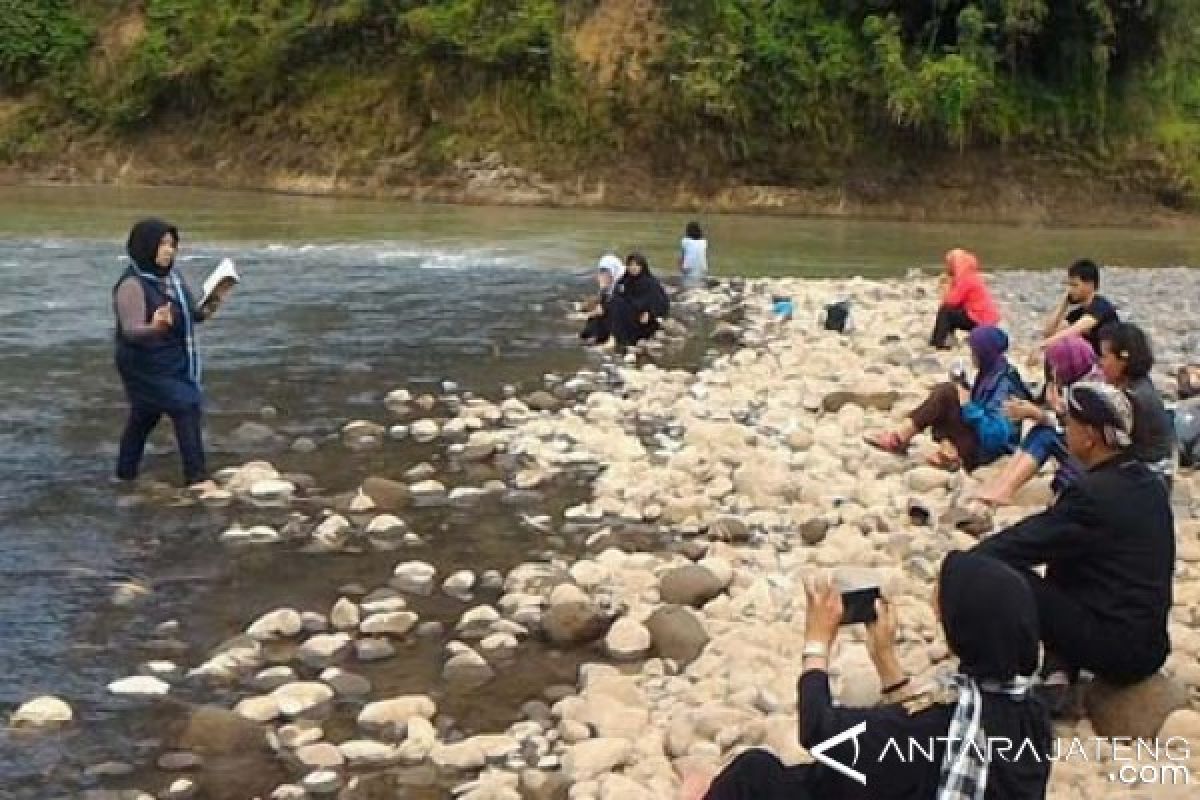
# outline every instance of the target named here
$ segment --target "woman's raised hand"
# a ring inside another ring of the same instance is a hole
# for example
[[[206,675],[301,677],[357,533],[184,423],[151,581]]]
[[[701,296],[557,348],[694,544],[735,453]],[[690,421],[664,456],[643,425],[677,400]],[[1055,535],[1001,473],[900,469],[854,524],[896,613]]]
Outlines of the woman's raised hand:
[[[843,607],[841,595],[825,576],[809,576],[805,581],[805,590],[807,599],[805,633],[805,641],[820,643],[830,647],[835,639],[843,616]]]
[[[866,634],[865,640],[866,648],[884,687],[891,686],[904,679],[904,674],[895,651],[897,624],[894,607],[886,598],[881,597],[875,602],[876,620],[865,624]]]

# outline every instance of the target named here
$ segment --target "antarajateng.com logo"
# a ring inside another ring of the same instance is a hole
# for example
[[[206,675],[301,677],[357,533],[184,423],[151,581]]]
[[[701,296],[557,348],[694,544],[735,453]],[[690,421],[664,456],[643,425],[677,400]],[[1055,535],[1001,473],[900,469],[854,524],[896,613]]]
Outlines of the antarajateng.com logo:
[[[1109,781],[1129,785],[1191,785],[1192,777],[1188,764],[1191,754],[1190,742],[1185,737],[1173,737],[1162,740],[1120,737],[1064,738],[1052,740],[1047,748],[1029,740],[1016,740],[1004,737],[988,737],[966,742],[969,754],[988,763],[1048,763],[1071,762],[1093,763],[1107,770]],[[863,722],[810,748],[809,752],[816,761],[863,785],[867,783],[866,775],[858,769],[861,751],[857,738],[867,730],[867,723]],[[877,758],[879,763],[940,763],[940,753],[959,745],[959,739],[947,736],[926,739],[906,738],[889,738]],[[848,764],[837,761],[828,754],[831,749],[849,741],[854,750]]]

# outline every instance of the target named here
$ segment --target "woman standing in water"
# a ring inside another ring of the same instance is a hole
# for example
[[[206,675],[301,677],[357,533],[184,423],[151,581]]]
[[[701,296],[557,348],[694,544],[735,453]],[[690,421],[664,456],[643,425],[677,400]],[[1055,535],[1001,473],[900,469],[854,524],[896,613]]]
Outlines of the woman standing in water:
[[[684,236],[681,241],[680,271],[685,289],[703,286],[707,276],[708,268],[707,254],[708,242],[698,222],[692,221],[687,224]]]
[[[183,466],[185,483],[195,490],[210,487],[201,430],[203,397],[200,382],[200,365],[195,343],[194,326],[210,316],[214,308],[200,309],[180,275],[173,269],[180,238],[177,228],[162,219],[142,219],[132,229],[126,245],[131,263],[113,289],[116,324],[116,366],[131,406],[129,416],[121,441],[116,472],[117,478],[127,481],[137,478],[147,438],[164,414],[171,417]]]

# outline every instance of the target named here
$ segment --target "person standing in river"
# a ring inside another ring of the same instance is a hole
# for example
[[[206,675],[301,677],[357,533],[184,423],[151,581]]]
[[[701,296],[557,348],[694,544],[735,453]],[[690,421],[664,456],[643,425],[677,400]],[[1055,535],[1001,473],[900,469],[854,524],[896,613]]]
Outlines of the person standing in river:
[[[684,288],[697,288],[703,286],[707,277],[708,269],[708,242],[699,223],[691,220],[686,226],[684,236],[681,241],[681,253],[679,266]]]
[[[201,309],[174,265],[180,239],[178,228],[160,219],[152,218],[140,221],[131,229],[126,248],[131,262],[113,289],[113,303],[116,320],[115,353],[116,366],[130,404],[129,416],[121,439],[116,472],[118,479],[129,482],[138,476],[147,438],[164,414],[171,418],[181,458],[185,483],[196,490],[210,486],[202,435],[203,396],[200,381],[200,365],[195,340],[195,326],[212,314],[213,308]]]

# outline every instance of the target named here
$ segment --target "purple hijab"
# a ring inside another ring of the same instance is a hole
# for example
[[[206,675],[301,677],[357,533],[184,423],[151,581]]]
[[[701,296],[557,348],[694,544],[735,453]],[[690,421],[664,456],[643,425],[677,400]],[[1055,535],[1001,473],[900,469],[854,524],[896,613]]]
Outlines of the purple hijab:
[[[972,330],[968,336],[968,344],[980,369],[970,392],[973,399],[992,391],[998,381],[1007,371],[1008,363],[1005,357],[1009,344],[1009,340],[1005,332],[993,326],[978,326]]]
[[[1073,334],[1053,342],[1046,347],[1045,358],[1051,378],[1061,387],[1069,386],[1090,375],[1096,367],[1096,355],[1090,343],[1080,336]]]

